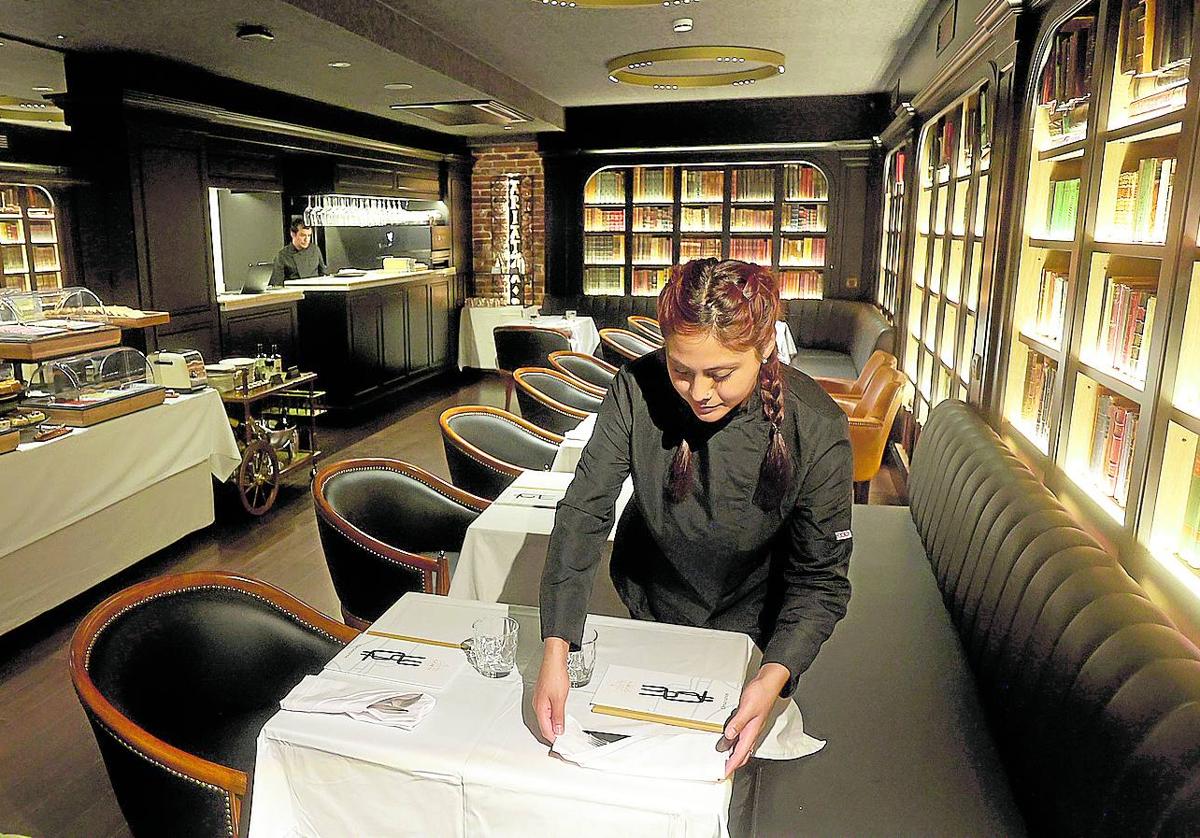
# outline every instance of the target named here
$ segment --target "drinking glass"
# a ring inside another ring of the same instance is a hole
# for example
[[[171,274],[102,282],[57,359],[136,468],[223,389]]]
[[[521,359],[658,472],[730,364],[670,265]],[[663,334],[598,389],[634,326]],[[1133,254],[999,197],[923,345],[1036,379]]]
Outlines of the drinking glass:
[[[591,680],[595,665],[597,632],[593,629],[585,629],[581,641],[579,650],[569,652],[567,662],[567,670],[571,688],[585,687]]]
[[[474,621],[470,660],[473,666],[480,674],[490,678],[499,678],[507,676],[514,668],[518,635],[518,622],[511,617],[491,616]]]
[[[565,315],[566,320],[574,320],[576,317],[576,310],[566,310]]]

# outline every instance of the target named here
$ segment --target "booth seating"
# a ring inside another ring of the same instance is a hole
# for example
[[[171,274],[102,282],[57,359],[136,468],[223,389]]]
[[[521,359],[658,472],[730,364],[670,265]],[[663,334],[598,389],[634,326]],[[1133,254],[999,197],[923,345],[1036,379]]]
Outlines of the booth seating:
[[[910,478],[911,508],[855,506],[849,612],[798,684],[797,697],[809,733],[829,740],[823,751],[792,763],[764,763],[756,779],[754,816],[758,835],[1182,836],[1200,834],[1200,653],[966,404],[947,400],[932,411],[914,453]]]
[[[783,300],[783,318],[788,324],[799,351],[790,363],[810,375],[829,378],[856,379],[876,349],[895,354],[895,331],[874,304],[858,301],[829,299],[825,300]],[[657,298],[652,296],[580,295],[566,296],[547,295],[541,306],[543,314],[560,314],[568,310],[592,317],[598,328],[626,328],[629,316],[657,317]]]

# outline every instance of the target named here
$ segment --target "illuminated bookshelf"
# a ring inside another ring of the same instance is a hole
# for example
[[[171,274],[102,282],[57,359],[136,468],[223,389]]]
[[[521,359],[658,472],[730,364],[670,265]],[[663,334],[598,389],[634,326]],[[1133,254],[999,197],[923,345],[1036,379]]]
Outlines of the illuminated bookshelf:
[[[55,204],[49,193],[40,186],[23,184],[0,184],[0,291],[56,290],[62,287],[62,275],[63,269]]]
[[[889,151],[885,165],[881,244],[880,249],[880,271],[876,289],[876,302],[887,317],[894,321],[896,313],[900,287],[902,280],[907,200],[906,181],[911,153],[906,143]]]

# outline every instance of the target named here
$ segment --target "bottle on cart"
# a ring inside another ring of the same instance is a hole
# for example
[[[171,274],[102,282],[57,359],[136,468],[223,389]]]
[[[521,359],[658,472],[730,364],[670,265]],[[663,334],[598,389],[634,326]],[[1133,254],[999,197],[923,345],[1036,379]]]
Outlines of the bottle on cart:
[[[268,378],[267,361],[268,360],[265,354],[263,343],[257,344],[254,360],[254,378],[260,381]]]
[[[277,344],[272,344],[271,349],[270,362],[270,367],[272,376],[283,377],[283,361],[278,349]]]

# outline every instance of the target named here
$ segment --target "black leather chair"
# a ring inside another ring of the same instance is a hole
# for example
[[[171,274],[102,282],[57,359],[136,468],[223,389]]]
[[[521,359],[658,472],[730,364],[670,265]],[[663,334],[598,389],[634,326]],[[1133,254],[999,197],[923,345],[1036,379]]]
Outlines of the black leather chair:
[[[316,673],[358,632],[311,608],[281,590],[259,581],[221,572],[200,572],[154,578],[110,596],[82,621],[72,639],[68,661],[72,682],[92,728],[121,811],[134,835],[191,838],[244,835],[249,811],[244,804],[258,733],[278,708],[279,701],[307,674]]]
[[[550,354],[549,361],[551,367],[581,382],[603,390],[607,390],[619,369],[594,356],[575,352],[558,351]]]
[[[488,501],[458,489],[420,468],[397,460],[368,458],[329,463],[318,472],[312,487],[320,536],[329,571],[347,624],[364,629],[408,591],[446,595],[467,528],[488,505]]]
[[[470,405],[451,408],[442,413],[439,421],[449,470],[455,485],[480,497],[494,499],[524,470],[549,470],[563,438],[510,413],[491,406]]]
[[[664,339],[659,322],[655,318],[638,315],[631,315],[626,319],[630,330],[647,341],[660,346],[664,344]]]
[[[590,413],[596,413],[602,403],[605,391],[578,381],[556,370],[545,368],[522,368],[514,372],[517,396],[523,417],[538,426],[557,434],[563,434],[577,426]]]
[[[570,351],[572,347],[568,335],[562,331],[525,324],[498,325],[493,331],[498,370],[507,377],[506,401],[505,408],[510,409],[514,384],[511,377],[512,373],[518,369],[530,366],[545,366],[550,353],[557,351]]]
[[[636,359],[660,348],[627,329],[600,329],[601,348],[605,358],[610,364],[621,366],[628,361]]]

